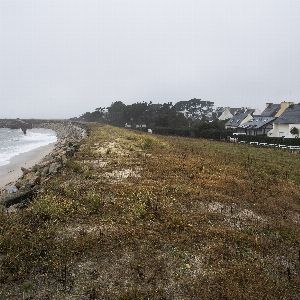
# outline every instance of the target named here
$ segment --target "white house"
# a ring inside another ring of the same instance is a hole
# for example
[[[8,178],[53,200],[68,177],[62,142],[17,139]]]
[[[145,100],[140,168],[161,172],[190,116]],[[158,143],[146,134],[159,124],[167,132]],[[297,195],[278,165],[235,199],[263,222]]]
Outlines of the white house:
[[[219,107],[216,109],[217,119],[221,121],[222,121],[230,119],[234,116],[238,114],[244,113],[250,108],[242,107],[238,108],[224,107]],[[255,112],[255,114],[258,114],[260,112]]]
[[[268,134],[268,136],[273,137],[295,138],[299,138],[300,126],[300,104],[292,104],[287,108],[285,110],[281,116],[280,116],[274,121],[273,126],[273,130],[271,130]]]
[[[222,120],[220,121],[231,119],[238,111],[238,109],[227,107],[225,107],[223,111],[219,117],[218,116],[218,120]]]

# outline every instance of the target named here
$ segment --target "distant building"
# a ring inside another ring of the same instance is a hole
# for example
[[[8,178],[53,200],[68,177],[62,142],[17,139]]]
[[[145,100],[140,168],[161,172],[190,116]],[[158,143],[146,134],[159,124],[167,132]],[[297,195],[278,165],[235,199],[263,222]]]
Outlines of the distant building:
[[[255,111],[254,109],[247,109],[245,112],[234,115],[231,119],[226,122],[225,127],[227,129],[236,129],[240,126],[249,121],[253,119],[253,115]]]
[[[262,113],[261,112],[261,116],[266,117],[275,117],[275,115],[279,112],[280,108],[280,104],[266,103],[266,107]]]
[[[241,133],[245,133],[245,134],[254,136],[259,135],[265,135],[268,134],[269,136],[272,131],[274,126],[273,124],[279,116],[280,116],[284,113],[289,106],[293,104],[293,102],[285,102],[285,101],[278,104],[270,103],[266,103],[266,107],[264,111],[259,115],[252,114],[253,118],[248,120],[247,122],[244,122],[238,126],[237,131]]]
[[[261,114],[261,116],[270,117],[280,117],[284,112],[290,105],[295,104],[292,102],[288,102],[284,101],[279,104],[267,103],[266,102],[266,107],[264,111]]]
[[[273,129],[269,132],[268,136],[275,137],[296,138],[300,137],[299,136],[300,128],[300,104],[290,104],[278,118],[274,121],[273,125]],[[297,133],[290,133],[294,131]]]
[[[219,118],[222,114],[226,108],[227,107],[216,107],[214,110],[214,115],[215,119],[219,119]]]
[[[255,116],[253,116],[253,118],[239,126],[237,131],[240,133],[244,133],[247,135],[254,135],[252,136],[260,135],[264,135],[268,133],[269,131],[273,129],[273,121],[277,118],[273,117]]]
[[[243,113],[248,109],[246,108],[236,108],[224,107],[221,113],[219,114],[218,112],[220,112],[222,108],[217,108],[216,113],[217,111],[217,115],[218,120],[222,121],[230,119],[235,115],[238,114]],[[219,109],[219,111],[217,110]]]

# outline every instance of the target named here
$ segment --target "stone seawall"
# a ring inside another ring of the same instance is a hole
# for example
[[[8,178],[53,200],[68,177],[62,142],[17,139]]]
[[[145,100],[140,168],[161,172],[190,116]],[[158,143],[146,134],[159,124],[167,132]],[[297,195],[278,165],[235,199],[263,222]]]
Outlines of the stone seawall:
[[[58,143],[60,144],[64,144],[70,142],[77,142],[81,140],[86,137],[87,133],[87,127],[84,125],[80,123],[71,122],[67,121],[53,122],[55,121],[41,121],[41,122],[33,124],[34,129],[35,128],[41,128],[50,129],[56,132],[58,139]]]
[[[20,208],[26,205],[39,190],[42,183],[49,178],[59,173],[66,164],[68,158],[73,157],[80,147],[80,143],[88,134],[88,128],[84,125],[79,123],[64,121],[41,121],[33,124],[33,128],[42,128],[54,130],[56,132],[58,139],[53,151],[44,158],[42,162],[29,169],[22,168],[23,175],[17,181],[14,185],[9,187],[0,198],[0,203],[4,205],[7,208],[12,206]]]

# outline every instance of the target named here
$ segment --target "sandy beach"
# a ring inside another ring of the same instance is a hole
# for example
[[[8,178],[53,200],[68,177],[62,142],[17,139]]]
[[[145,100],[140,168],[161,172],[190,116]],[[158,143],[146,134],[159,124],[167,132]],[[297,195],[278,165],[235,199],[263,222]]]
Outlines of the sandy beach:
[[[7,185],[16,181],[22,174],[21,167],[29,168],[40,162],[43,158],[51,152],[54,148],[55,143],[53,143],[48,145],[40,147],[28,152],[19,155],[14,157],[10,162],[10,163],[4,166],[0,166],[0,190],[4,188]]]

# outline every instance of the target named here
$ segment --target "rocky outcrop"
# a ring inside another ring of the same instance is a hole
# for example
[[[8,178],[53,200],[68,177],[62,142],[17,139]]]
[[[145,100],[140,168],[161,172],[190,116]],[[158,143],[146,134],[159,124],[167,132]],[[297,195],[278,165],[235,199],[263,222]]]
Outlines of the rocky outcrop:
[[[13,205],[18,205],[18,208],[24,207],[33,197],[36,192],[37,192],[38,188],[36,185],[34,188],[29,188],[20,190],[14,193],[9,194],[5,195],[3,201],[2,199],[2,204],[7,208],[8,208]]]
[[[34,196],[39,190],[43,182],[52,176],[54,176],[62,171],[69,158],[73,157],[80,147],[80,142],[87,136],[88,132],[87,128],[83,125],[79,123],[65,122],[52,122],[42,122],[34,125],[37,128],[45,128],[54,130],[57,134],[58,140],[53,151],[44,158],[42,162],[29,169],[21,168],[23,175],[14,185],[7,188],[5,193],[0,197],[0,202],[7,208],[13,205],[19,207],[24,207]]]

